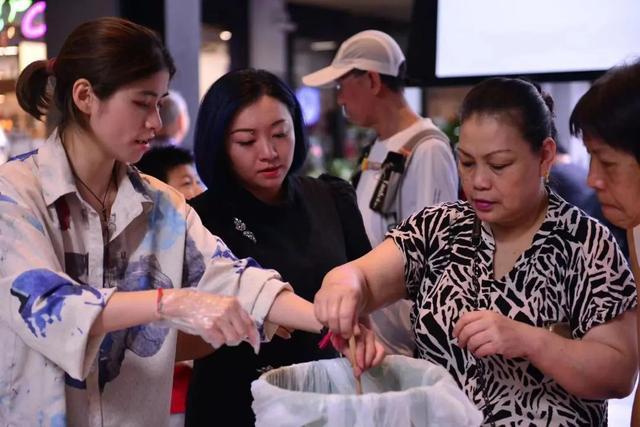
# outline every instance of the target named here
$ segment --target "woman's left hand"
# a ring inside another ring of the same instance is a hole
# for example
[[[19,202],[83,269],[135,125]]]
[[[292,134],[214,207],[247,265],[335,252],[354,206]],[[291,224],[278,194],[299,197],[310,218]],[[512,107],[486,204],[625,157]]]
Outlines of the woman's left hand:
[[[383,346],[378,340],[375,333],[361,322],[354,328],[356,343],[355,362],[352,360],[349,345],[349,340],[332,334],[331,342],[334,347],[343,354],[351,361],[355,377],[360,377],[363,372],[382,363],[385,355],[385,351]]]
[[[501,314],[487,310],[464,313],[455,326],[452,335],[457,338],[459,347],[466,348],[477,357],[482,357],[499,354],[507,358],[527,357],[532,336],[536,328],[526,324],[509,318]]]

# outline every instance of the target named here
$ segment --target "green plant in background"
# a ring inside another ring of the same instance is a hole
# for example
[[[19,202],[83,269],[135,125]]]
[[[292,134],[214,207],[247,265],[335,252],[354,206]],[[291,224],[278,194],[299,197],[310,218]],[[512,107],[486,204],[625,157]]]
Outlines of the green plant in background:
[[[459,140],[460,124],[459,118],[456,116],[448,120],[437,124],[440,128],[448,137],[450,141],[451,147],[455,154],[455,149]]]
[[[356,166],[355,161],[344,158],[334,158],[328,162],[327,167],[327,172],[332,175],[349,181],[354,173]]]
[[[310,148],[310,154],[303,172],[307,175],[316,177],[325,172],[343,179],[350,181],[358,166],[357,163],[358,158],[352,152],[350,158],[339,157],[325,160],[324,155],[319,154],[314,156],[314,150]],[[348,131],[345,144],[356,149],[358,156],[361,150],[375,138],[370,130],[365,129],[352,126]],[[434,121],[437,126],[448,136],[452,149],[455,154],[455,148],[459,139],[460,122],[457,116],[447,120]],[[311,146],[315,143],[311,137]]]

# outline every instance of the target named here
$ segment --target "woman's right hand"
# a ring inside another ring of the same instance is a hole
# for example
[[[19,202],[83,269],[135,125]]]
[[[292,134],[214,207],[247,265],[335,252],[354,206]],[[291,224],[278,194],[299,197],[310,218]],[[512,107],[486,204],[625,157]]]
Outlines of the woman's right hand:
[[[189,334],[198,335],[215,348],[225,345],[233,346],[245,341],[249,342],[257,353],[259,349],[260,340],[257,328],[254,321],[242,307],[235,297],[218,295],[191,289],[167,289],[162,291],[162,296],[159,300],[157,309],[159,317],[171,326]]]
[[[354,328],[357,324],[365,303],[362,282],[354,271],[350,270],[347,265],[332,269],[324,278],[321,288],[316,294],[314,300],[314,311],[319,322],[326,326],[336,335],[347,339],[354,335]]]
[[[362,322],[354,328],[355,345],[355,354],[352,354],[348,340],[340,336],[331,336],[331,342],[334,348],[339,351],[349,359],[351,363],[355,377],[360,377],[363,372],[371,368],[381,364],[385,356],[385,351],[384,347],[375,334],[366,324],[369,322]]]

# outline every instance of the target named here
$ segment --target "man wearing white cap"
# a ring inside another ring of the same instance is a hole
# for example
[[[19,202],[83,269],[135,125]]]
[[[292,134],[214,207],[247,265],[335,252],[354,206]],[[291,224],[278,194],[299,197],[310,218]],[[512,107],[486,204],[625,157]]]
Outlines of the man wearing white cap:
[[[405,100],[403,92],[404,86],[405,57],[397,43],[387,34],[379,31],[368,30],[356,34],[342,43],[331,65],[303,77],[303,83],[309,86],[324,87],[333,86],[337,87],[337,101],[349,121],[359,126],[373,128],[377,133],[377,138],[361,165],[361,174],[356,188],[358,203],[371,244],[375,246],[382,242],[387,231],[403,219],[426,206],[458,199],[458,182],[456,165],[447,137],[427,118],[423,118],[414,112]],[[373,326],[390,353],[413,356],[415,347],[409,315],[411,305],[410,301],[402,301],[372,314]]]

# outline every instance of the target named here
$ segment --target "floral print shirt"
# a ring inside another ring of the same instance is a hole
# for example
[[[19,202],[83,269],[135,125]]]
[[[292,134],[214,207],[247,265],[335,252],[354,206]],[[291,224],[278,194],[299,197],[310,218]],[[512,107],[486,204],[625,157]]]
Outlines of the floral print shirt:
[[[273,331],[274,324],[264,331],[264,319],[276,295],[288,286],[274,270],[262,270],[252,259],[237,259],[219,238],[208,232],[181,195],[157,180],[140,174],[131,166],[119,165],[118,188],[108,224],[108,242],[104,241],[99,215],[80,197],[61,142],[55,132],[39,149],[21,156],[0,167],[0,373],[0,425],[75,426],[168,426],[170,395],[177,332],[158,324],[141,325],[98,336],[89,336],[92,324],[114,292],[121,292],[192,286],[218,294],[235,295],[264,332]]]

